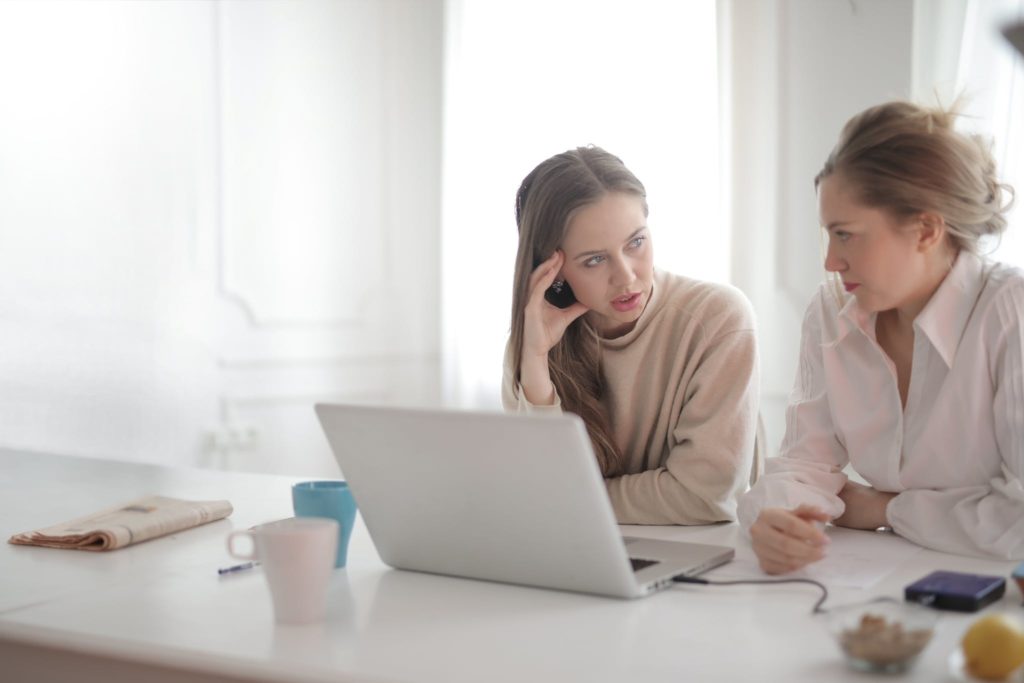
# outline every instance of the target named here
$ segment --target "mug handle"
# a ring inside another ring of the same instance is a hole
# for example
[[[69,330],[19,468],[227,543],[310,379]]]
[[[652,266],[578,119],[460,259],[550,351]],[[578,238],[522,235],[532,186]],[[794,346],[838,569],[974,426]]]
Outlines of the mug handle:
[[[255,560],[255,539],[252,533],[247,530],[237,530],[230,532],[226,539],[228,553],[234,558],[246,560]],[[234,540],[242,536],[249,537],[253,550],[248,554],[243,554],[235,550],[234,545]]]

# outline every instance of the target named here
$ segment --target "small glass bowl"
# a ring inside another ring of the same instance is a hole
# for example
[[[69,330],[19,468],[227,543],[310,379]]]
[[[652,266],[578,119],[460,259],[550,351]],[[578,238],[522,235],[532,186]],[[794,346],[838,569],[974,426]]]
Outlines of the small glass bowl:
[[[880,601],[837,608],[828,612],[826,616],[829,631],[836,640],[849,666],[857,670],[875,673],[901,673],[910,669],[932,639],[937,616],[934,610],[916,604],[893,601]]]

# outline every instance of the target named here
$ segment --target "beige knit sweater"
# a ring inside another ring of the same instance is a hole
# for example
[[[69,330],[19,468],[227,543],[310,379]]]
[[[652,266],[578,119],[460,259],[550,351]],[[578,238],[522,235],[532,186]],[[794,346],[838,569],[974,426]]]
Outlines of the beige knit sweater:
[[[624,336],[602,342],[602,358],[606,392],[604,399],[615,439],[626,459],[626,474],[605,481],[619,524],[700,524],[736,519],[736,498],[748,487],[753,460],[758,410],[759,375],[754,319],[750,304],[741,292],[731,287],[656,271],[652,296],[633,330]],[[502,396],[505,410],[519,412],[562,412],[558,396],[553,406],[535,406],[527,402],[512,375],[511,351],[506,347]]]

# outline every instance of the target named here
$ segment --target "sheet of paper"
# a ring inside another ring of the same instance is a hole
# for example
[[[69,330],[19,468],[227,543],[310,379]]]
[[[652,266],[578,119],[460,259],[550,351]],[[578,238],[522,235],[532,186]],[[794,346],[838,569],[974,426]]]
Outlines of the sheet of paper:
[[[875,585],[898,566],[920,551],[920,547],[890,533],[862,531],[830,526],[827,533],[831,541],[825,559],[785,576],[815,579],[829,586],[866,589]],[[759,569],[756,557],[748,540],[740,539],[736,546],[736,555],[733,561],[702,576],[709,579],[772,578]]]

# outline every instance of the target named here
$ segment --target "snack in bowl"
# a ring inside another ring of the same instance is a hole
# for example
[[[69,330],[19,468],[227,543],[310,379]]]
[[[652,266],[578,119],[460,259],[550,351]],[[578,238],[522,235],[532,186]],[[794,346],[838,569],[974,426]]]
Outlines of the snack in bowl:
[[[910,668],[931,640],[934,632],[935,614],[925,608],[893,602],[872,604],[838,610],[830,619],[830,628],[851,667],[864,671],[894,673],[905,671]]]

